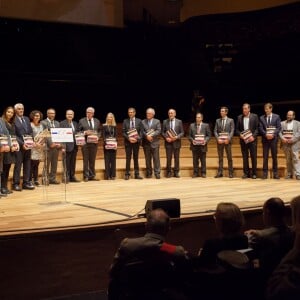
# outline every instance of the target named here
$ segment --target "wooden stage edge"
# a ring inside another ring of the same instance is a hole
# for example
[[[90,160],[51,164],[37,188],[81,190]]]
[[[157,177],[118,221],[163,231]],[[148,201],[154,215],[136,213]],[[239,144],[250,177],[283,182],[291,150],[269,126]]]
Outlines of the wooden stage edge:
[[[159,181],[155,178],[139,180],[132,179],[127,181],[120,179],[109,181],[105,180],[45,186],[39,187],[32,191],[15,192],[7,197],[0,199],[0,238],[18,235],[39,233],[43,232],[73,230],[104,227],[126,227],[145,222],[144,218],[138,216],[145,213],[145,205],[147,200],[176,198],[180,200],[181,214],[180,219],[174,219],[173,222],[181,221],[212,215],[218,202],[234,202],[244,211],[262,208],[264,201],[271,197],[281,197],[287,204],[295,196],[299,194],[299,181],[282,179],[278,180],[270,179],[265,180],[259,179],[247,179],[235,178],[231,179],[226,177],[216,179],[212,177],[191,179],[191,177],[169,178],[162,177]]]

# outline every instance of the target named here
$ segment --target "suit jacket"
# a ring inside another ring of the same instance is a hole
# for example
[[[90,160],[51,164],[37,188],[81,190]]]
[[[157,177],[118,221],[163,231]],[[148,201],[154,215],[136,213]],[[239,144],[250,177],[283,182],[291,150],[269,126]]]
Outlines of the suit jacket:
[[[27,116],[23,116],[26,126],[24,126],[19,118],[19,117],[16,116],[15,120],[15,124],[16,138],[21,148],[24,144],[23,135],[29,135],[33,136],[32,128],[30,122],[29,118]]]
[[[205,145],[194,145],[193,142],[194,138],[195,140],[195,136],[197,133],[197,125],[196,123],[192,123],[189,128],[189,131],[188,138],[191,144],[190,143],[190,147],[191,149],[195,148],[202,147],[205,152],[207,152],[207,144],[209,141],[211,137],[211,131],[208,123],[203,123],[202,121],[201,125],[200,132],[199,134],[204,135],[204,136],[206,143]]]
[[[300,122],[295,120],[293,122],[293,131],[292,144],[286,144],[281,142],[281,147],[283,150],[289,148],[287,147],[292,147],[293,151],[299,151],[300,147]],[[287,122],[286,120],[281,122],[281,129],[279,132],[279,136],[282,140],[283,138],[283,130],[287,130]]]
[[[280,116],[276,114],[272,113],[271,124],[269,125],[275,127],[274,137],[277,138],[279,133],[281,129],[281,123]],[[259,129],[263,140],[266,140],[265,136],[266,134],[267,123],[267,119],[266,115],[262,115],[260,118],[260,122]]]
[[[252,113],[250,113],[249,120],[249,129],[252,133],[253,136],[256,140],[259,130],[259,119],[257,115]],[[244,115],[242,114],[238,116],[236,124],[236,133],[239,137],[241,133],[242,132],[245,130],[244,127]]]
[[[75,134],[79,131],[78,127],[78,123],[77,122],[72,120],[72,123],[74,127],[73,136],[73,142],[71,142],[65,143],[66,151],[69,152],[73,151],[73,150],[78,148],[76,144],[75,138]],[[63,128],[72,128],[72,127],[69,123],[67,119],[64,120],[60,122],[60,127]]]
[[[217,119],[215,124],[214,131],[214,135],[217,140],[218,138],[220,133],[223,132],[227,132],[229,135],[229,141],[231,144],[232,136],[233,138],[235,128],[234,121],[232,118],[228,118],[227,116],[224,130],[222,127],[222,118]]]
[[[156,148],[160,146],[160,141],[159,137],[161,133],[161,124],[159,120],[154,118],[153,117],[151,126],[148,125],[148,119],[144,119],[142,122],[143,128],[143,146],[146,145],[151,145],[152,148]],[[150,143],[146,138],[147,132],[151,129],[154,131],[153,136],[153,141]]]
[[[42,120],[41,123],[43,125],[44,129],[48,129],[50,132],[51,125],[50,121],[47,119],[49,118]],[[49,137],[48,139],[47,137],[47,141],[48,151],[50,146],[53,143],[52,138],[53,137]],[[55,128],[59,128],[60,127],[60,123],[56,120],[54,120],[54,126]]]
[[[124,141],[125,145],[131,144],[129,141],[128,135],[127,132],[131,129],[130,118],[126,118],[128,119],[124,119],[122,129],[122,134],[124,138]],[[137,130],[138,136],[139,137],[137,137],[139,144],[142,139],[143,135],[143,127],[142,120],[138,118],[135,118],[135,129]]]
[[[180,148],[181,146],[181,139],[184,135],[184,133],[182,121],[176,118],[175,119],[174,130],[177,134],[177,139],[172,143],[167,142],[166,139],[169,136],[167,132],[171,129],[171,124],[170,119],[167,119],[163,121],[162,136],[164,137],[165,141],[165,146],[171,146],[171,145],[176,148]]]
[[[80,119],[78,124],[79,130],[80,131],[84,132],[85,131],[90,130],[89,124],[87,118],[85,117],[81,119]],[[93,130],[97,132],[99,138],[101,135],[101,131],[100,122],[97,118],[93,118],[94,123],[94,127]]]

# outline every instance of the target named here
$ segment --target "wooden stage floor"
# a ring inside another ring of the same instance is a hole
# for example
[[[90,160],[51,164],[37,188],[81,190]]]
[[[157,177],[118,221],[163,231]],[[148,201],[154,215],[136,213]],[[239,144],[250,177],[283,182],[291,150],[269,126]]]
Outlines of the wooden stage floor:
[[[113,181],[102,180],[98,182],[93,181],[89,182],[73,183],[38,187],[33,191],[15,192],[7,197],[0,199],[0,236],[4,236],[34,232],[63,230],[71,228],[78,228],[96,226],[103,226],[131,222],[141,222],[137,215],[143,213],[146,201],[152,199],[179,198],[181,206],[181,218],[185,218],[199,216],[213,212],[218,202],[225,201],[234,202],[244,210],[261,207],[264,201],[271,197],[280,197],[287,203],[295,196],[300,193],[300,182],[295,180],[249,179],[234,178],[230,179],[225,177],[217,179],[211,177],[193,179],[189,177],[173,178],[168,179],[163,177],[159,180],[154,178],[139,180],[132,179],[127,181],[120,179]]]

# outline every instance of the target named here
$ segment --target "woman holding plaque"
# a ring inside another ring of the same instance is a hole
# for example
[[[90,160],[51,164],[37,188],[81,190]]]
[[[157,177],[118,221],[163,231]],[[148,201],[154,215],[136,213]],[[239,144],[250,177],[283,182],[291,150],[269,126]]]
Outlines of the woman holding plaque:
[[[7,130],[9,134],[10,138],[9,145],[10,143],[10,151],[8,152],[4,152],[3,157],[3,171],[1,174],[1,193],[4,194],[8,194],[12,193],[12,191],[8,189],[7,182],[8,184],[8,179],[11,166],[11,164],[14,164],[16,160],[16,151],[19,151],[19,146],[17,142],[16,143],[15,130],[15,112],[13,106],[8,106],[10,107],[5,108],[2,117],[3,122],[4,122]]]
[[[111,113],[108,113],[106,117],[106,121],[103,125],[102,131],[103,133],[103,145],[104,151],[105,171],[105,179],[108,180],[115,180],[116,174],[116,162],[117,140],[117,128],[115,119],[114,114],[110,112]]]
[[[40,137],[40,139],[38,135],[44,130],[43,125],[39,122],[43,119],[43,115],[39,110],[35,110],[31,112],[29,116],[31,121],[31,125],[33,133],[33,137],[35,142],[34,146],[31,151],[31,180],[34,184],[35,186],[39,186],[40,184],[38,180],[38,173],[39,165],[40,161],[44,159],[44,149],[45,139],[44,137]]]

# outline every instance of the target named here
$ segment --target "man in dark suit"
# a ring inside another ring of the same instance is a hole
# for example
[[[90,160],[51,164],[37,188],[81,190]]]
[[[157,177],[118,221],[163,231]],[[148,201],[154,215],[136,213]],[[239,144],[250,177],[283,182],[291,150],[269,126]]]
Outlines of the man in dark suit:
[[[56,180],[59,151],[60,150],[66,151],[63,149],[63,145],[61,143],[57,143],[52,140],[52,137],[48,137],[50,138],[47,138],[47,154],[46,161],[47,173],[49,177],[49,184],[60,184],[60,182]],[[50,107],[47,111],[47,118],[41,121],[41,123],[45,129],[51,130],[51,128],[58,128],[60,127],[60,123],[56,120],[55,119],[56,113],[55,109],[51,108]]]
[[[262,179],[267,179],[268,175],[268,164],[269,150],[271,150],[272,161],[273,173],[273,179],[280,179],[278,172],[277,149],[278,136],[281,129],[281,123],[280,116],[276,114],[272,113],[273,107],[271,103],[266,103],[264,106],[265,115],[260,116],[260,122],[259,129],[262,136],[263,154],[263,175]]]
[[[238,116],[236,124],[236,134],[240,136],[240,144],[243,160],[243,179],[252,177],[253,179],[257,179],[257,138],[259,127],[259,119],[257,115],[250,112],[250,104],[244,103],[242,107],[243,113]],[[249,153],[250,153],[252,168],[252,175],[250,174],[249,161],[248,162]]]
[[[182,121],[176,118],[176,109],[169,109],[168,114],[169,118],[164,120],[163,123],[162,135],[165,140],[165,144],[167,163],[166,168],[167,172],[166,177],[169,178],[172,176],[171,167],[172,157],[174,154],[174,177],[179,178],[180,161],[180,157],[181,139],[184,135],[184,133]]]
[[[23,183],[22,185],[23,189],[27,189],[32,190],[35,188],[30,179],[31,155],[31,149],[33,145],[33,134],[32,129],[29,118],[26,116],[24,116],[24,107],[22,103],[17,103],[14,107],[16,114],[15,123],[16,137],[18,142],[20,146],[20,151],[16,151],[16,161],[14,167],[12,184],[13,182],[13,190],[17,191],[21,191],[20,182],[20,177],[22,165],[23,165]],[[29,139],[24,140],[24,136],[28,136]]]
[[[142,144],[144,152],[146,165],[146,177],[151,179],[152,175],[152,159],[153,161],[154,172],[156,179],[160,179],[160,173],[161,169],[160,164],[160,157],[159,153],[160,141],[159,137],[161,133],[161,124],[159,120],[154,118],[155,114],[155,110],[152,108],[148,108],[146,111],[146,119],[142,120],[143,130],[143,139]]]
[[[83,164],[83,178],[85,182],[91,180],[95,180],[97,181],[100,180],[96,178],[95,164],[98,146],[98,141],[101,134],[100,121],[96,118],[94,118],[95,109],[92,107],[88,107],[86,110],[86,117],[79,120],[79,131],[83,131],[86,138],[86,144],[82,146]]]
[[[196,116],[195,122],[190,125],[188,137],[190,142],[190,149],[192,150],[193,162],[193,173],[192,177],[195,178],[200,176],[199,171],[199,158],[201,163],[201,175],[204,179],[206,176],[206,162],[207,144],[211,137],[211,132],[209,124],[203,122],[203,117],[202,113],[197,113]]]
[[[131,157],[133,156],[134,167],[134,171],[135,179],[143,179],[139,173],[139,154],[140,142],[142,138],[143,130],[142,123],[141,119],[135,117],[136,113],[135,108],[130,107],[128,110],[128,118],[124,119],[123,124],[122,130],[122,134],[124,138],[125,151],[126,155],[126,161],[125,180],[128,180],[130,177],[130,167]]]
[[[233,119],[227,117],[228,111],[228,107],[220,107],[220,114],[221,118],[217,119],[215,124],[214,131],[214,135],[217,141],[217,146],[219,162],[218,172],[215,178],[223,177],[223,160],[224,150],[225,148],[228,164],[229,178],[233,178],[233,165],[231,145],[231,141],[234,134],[234,128],[235,128]]]
[[[75,177],[76,167],[76,158],[78,150],[78,146],[76,145],[75,136],[76,132],[78,132],[78,123],[72,119],[74,119],[74,111],[72,110],[67,110],[66,113],[66,119],[61,122],[60,123],[60,127],[63,128],[72,128],[73,134],[73,142],[67,142],[65,145],[65,151],[66,149],[65,157],[66,179],[65,177],[66,182],[81,182]]]
[[[0,139],[0,198],[2,197],[6,197],[7,195],[8,194],[4,193],[2,184],[1,180],[3,169],[3,160],[4,156],[3,153],[8,152],[11,150],[9,138],[9,133],[6,127],[5,123],[1,117],[0,120],[0,135],[4,137],[6,139],[4,140]]]
[[[119,299],[120,295],[127,294],[128,299],[186,299],[182,297],[174,297],[180,293],[183,285],[185,273],[184,271],[188,261],[187,253],[182,246],[170,244],[166,242],[166,236],[170,228],[169,216],[160,208],[151,211],[147,216],[146,229],[147,233],[143,237],[123,239],[114,257],[110,270],[109,299]],[[131,269],[129,279],[125,271]],[[125,279],[128,284],[123,284]],[[134,265],[136,267],[133,272]]]

